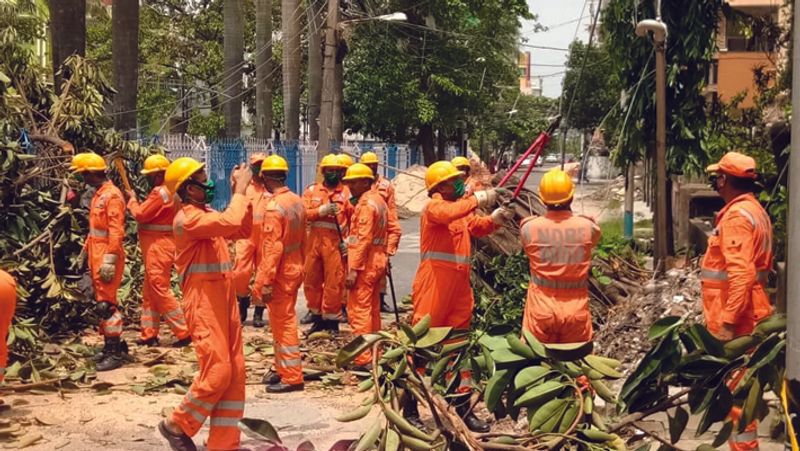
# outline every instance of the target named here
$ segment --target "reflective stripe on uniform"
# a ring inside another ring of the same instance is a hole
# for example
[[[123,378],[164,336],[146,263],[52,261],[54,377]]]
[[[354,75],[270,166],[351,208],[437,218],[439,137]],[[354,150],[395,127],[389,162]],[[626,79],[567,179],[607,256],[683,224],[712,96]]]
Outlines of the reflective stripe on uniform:
[[[756,226],[756,221],[753,215],[748,211],[742,208],[736,211],[740,212],[745,218],[749,219],[748,220],[755,229]]]
[[[724,281],[728,280],[728,275],[727,271],[723,270],[702,269],[700,274],[701,279],[707,279]]]
[[[735,443],[744,442],[754,441],[758,439],[757,431],[747,431],[742,433],[734,435],[731,441]]]
[[[314,221],[309,225],[313,228],[322,228],[326,229],[337,230],[336,224],[330,222],[320,221]]]
[[[214,406],[213,404],[199,400],[192,396],[191,392],[187,392],[185,400],[199,407],[209,411],[213,410]]]
[[[234,427],[238,427],[239,418],[235,417],[212,417],[210,420],[210,426]]]
[[[161,225],[163,224],[141,224],[138,226],[139,230],[146,231],[171,232],[172,230],[172,226],[167,224]]]
[[[163,187],[160,187],[158,191],[164,203],[166,204],[170,203],[170,202],[172,198],[169,193],[167,189]]]
[[[152,320],[142,320],[141,322],[141,326],[144,327],[157,327],[159,326],[159,322]]]
[[[199,263],[191,264],[184,273],[184,277],[191,274],[207,274],[222,273],[230,271],[232,268],[231,262],[224,262],[222,263]]]
[[[295,346],[284,346],[276,343],[275,346],[275,351],[277,352],[290,353],[300,353],[299,346],[293,345]]]
[[[444,252],[427,251],[422,253],[420,257],[421,261],[430,260],[436,260],[448,262],[458,264],[470,264],[470,257]]]
[[[227,400],[223,401],[219,401],[215,406],[215,410],[223,409],[224,410],[243,410],[245,405],[244,401],[230,401]]]
[[[183,409],[187,411],[192,417],[200,423],[204,423],[207,417],[207,415],[201,413],[196,410],[190,406],[185,404],[184,403],[183,408]]]
[[[295,243],[284,247],[283,253],[285,254],[289,254],[295,252],[296,252],[302,249],[302,244],[300,243]]]
[[[386,244],[385,240],[381,238],[377,238],[372,241],[373,246],[374,245],[382,245]]]
[[[541,287],[559,289],[576,289],[587,288],[587,281],[557,281],[545,279],[532,274],[531,277],[531,283],[532,283]]]
[[[100,229],[90,228],[89,233],[90,236],[104,238],[109,236],[109,234],[108,230],[104,230]]]
[[[277,359],[276,361],[276,365],[283,368],[290,368],[297,367],[301,366],[301,359]]]

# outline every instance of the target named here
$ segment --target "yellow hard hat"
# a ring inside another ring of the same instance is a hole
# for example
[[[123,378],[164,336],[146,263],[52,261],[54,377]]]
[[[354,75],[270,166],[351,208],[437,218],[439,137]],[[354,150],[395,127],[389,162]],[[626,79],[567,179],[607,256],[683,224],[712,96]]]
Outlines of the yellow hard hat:
[[[365,164],[378,164],[379,162],[378,155],[377,157],[376,153],[369,151],[371,152],[366,152],[361,155],[360,159],[360,163]]]
[[[353,165],[354,163],[353,159],[347,154],[342,153],[337,155],[337,157],[340,163],[341,167],[349,168],[349,167]]]
[[[144,163],[144,168],[139,172],[144,175],[166,170],[170,163],[168,159],[165,156],[158,154],[154,155],[147,157]]]
[[[289,170],[288,164],[286,160],[280,156],[274,154],[265,158],[261,164],[261,172],[276,171],[288,172]]]
[[[564,204],[572,199],[575,191],[574,184],[570,176],[565,172],[557,168],[551,170],[544,174],[539,185],[539,193],[540,197],[545,204],[551,206]]]
[[[438,161],[434,163],[426,170],[425,181],[427,190],[430,191],[441,183],[455,178],[464,174],[460,171],[449,161],[442,161]]]
[[[320,169],[331,168],[341,169],[346,167],[341,161],[339,157],[334,154],[329,154],[324,156],[320,163]]]
[[[470,167],[470,161],[466,158],[462,156],[458,156],[454,158],[451,161],[454,166],[458,168],[465,167]]]
[[[251,154],[249,158],[249,163],[251,166],[254,165],[261,164],[264,160],[266,158],[266,154],[265,154],[261,152],[256,152],[252,154]]]
[[[171,194],[175,194],[184,182],[195,173],[203,169],[206,165],[190,157],[181,157],[172,162],[166,169],[164,185]]]
[[[347,169],[346,173],[342,180],[346,181],[350,180],[365,179],[374,180],[374,175],[372,171],[369,167],[364,164],[360,163],[355,163]]]
[[[107,170],[107,166],[105,160],[98,154],[90,152],[85,152],[74,155],[71,162],[70,170],[78,173],[103,171]]]

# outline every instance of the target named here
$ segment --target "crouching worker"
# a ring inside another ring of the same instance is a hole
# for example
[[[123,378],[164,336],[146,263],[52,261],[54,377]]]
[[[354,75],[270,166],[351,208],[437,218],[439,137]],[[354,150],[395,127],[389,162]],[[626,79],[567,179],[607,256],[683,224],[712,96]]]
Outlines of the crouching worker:
[[[227,241],[250,236],[252,213],[244,193],[253,175],[244,164],[234,169],[231,179],[232,198],[225,212],[217,212],[206,206],[213,201],[214,183],[208,180],[203,164],[185,156],[170,163],[165,175],[165,185],[171,194],[177,193],[184,204],[175,217],[173,227],[177,250],[176,262],[183,295],[183,308],[198,360],[199,372],[183,400],[170,417],[159,424],[159,431],[175,451],[197,450],[191,439],[210,416],[210,430],[207,443],[208,450],[230,450],[239,448],[240,432],[237,425],[243,414],[245,395],[245,369],[239,310],[233,282],[232,265]]]

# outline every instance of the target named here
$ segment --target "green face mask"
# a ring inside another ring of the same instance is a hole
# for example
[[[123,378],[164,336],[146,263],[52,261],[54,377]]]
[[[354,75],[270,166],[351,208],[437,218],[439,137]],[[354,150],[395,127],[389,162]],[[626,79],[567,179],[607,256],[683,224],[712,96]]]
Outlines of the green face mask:
[[[459,178],[455,180],[453,185],[455,190],[454,194],[457,200],[463,197],[465,193],[466,187],[465,182],[463,179]]]
[[[85,183],[85,180],[83,174],[79,173],[74,173],[73,175],[75,180],[79,182],[80,183]]]
[[[191,183],[203,189],[205,193],[205,197],[204,202],[206,204],[211,204],[215,197],[215,184],[213,180],[209,180],[204,184],[192,180]]]
[[[257,177],[260,175],[261,169],[260,165],[251,165],[251,171],[253,175],[253,177]]]
[[[340,180],[340,174],[336,172],[327,172],[323,174],[324,183],[329,186],[335,186],[339,184]]]
[[[355,196],[351,196],[349,199],[349,201],[354,207],[358,202],[359,198]]]

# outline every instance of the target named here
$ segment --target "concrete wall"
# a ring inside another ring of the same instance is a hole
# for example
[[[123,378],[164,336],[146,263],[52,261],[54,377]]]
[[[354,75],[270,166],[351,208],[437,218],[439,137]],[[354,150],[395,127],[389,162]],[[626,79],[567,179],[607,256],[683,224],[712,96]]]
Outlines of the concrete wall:
[[[758,67],[763,67],[774,72],[776,69],[774,63],[762,52],[742,52],[720,51],[718,55],[719,67],[718,71],[717,92],[720,98],[726,102],[743,91],[747,91],[747,96],[740,106],[747,108],[753,106],[753,96],[755,89],[753,70]]]

